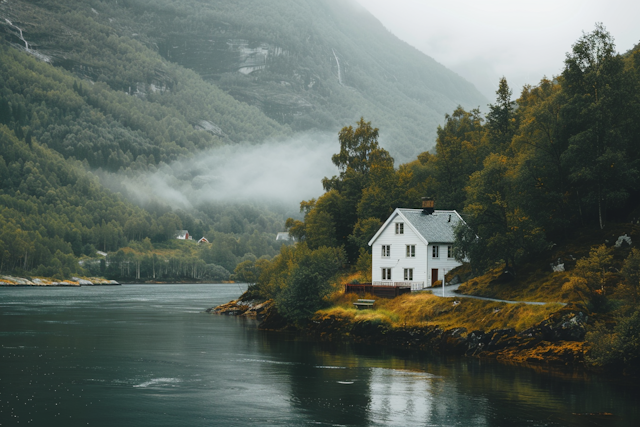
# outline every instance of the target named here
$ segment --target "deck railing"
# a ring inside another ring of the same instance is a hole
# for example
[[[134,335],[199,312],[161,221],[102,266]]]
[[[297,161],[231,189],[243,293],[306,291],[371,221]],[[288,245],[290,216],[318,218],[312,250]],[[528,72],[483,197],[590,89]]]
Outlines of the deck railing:
[[[424,287],[424,282],[412,281],[404,281],[400,282],[388,281],[376,281],[372,282],[372,286],[378,286],[401,287],[410,287],[412,291],[418,290],[422,290]]]
[[[372,286],[395,286],[393,281],[375,281],[371,283],[374,285]]]

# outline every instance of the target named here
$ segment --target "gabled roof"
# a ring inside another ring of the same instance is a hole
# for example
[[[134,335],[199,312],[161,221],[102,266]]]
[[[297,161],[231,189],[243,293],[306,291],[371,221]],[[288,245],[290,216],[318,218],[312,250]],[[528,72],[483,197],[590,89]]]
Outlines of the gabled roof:
[[[454,231],[455,227],[463,220],[455,210],[436,210],[430,215],[424,214],[422,209],[397,208],[368,243],[370,247],[379,236],[396,217],[400,217],[418,236],[427,245],[433,243],[451,243],[455,240]]]

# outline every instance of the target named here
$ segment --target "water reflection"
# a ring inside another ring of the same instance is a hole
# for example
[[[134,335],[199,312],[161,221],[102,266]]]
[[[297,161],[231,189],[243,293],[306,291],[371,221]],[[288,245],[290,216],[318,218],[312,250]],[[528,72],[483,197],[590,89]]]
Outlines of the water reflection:
[[[320,344],[282,339],[281,335],[265,334],[260,341],[261,351],[278,359],[286,355],[295,355],[295,363],[279,366],[278,371],[291,382],[291,400],[299,411],[308,414],[309,419],[324,424],[354,425],[497,426],[529,425],[538,426],[626,426],[637,425],[640,415],[636,403],[638,390],[630,386],[610,383],[598,377],[580,373],[557,376],[533,370],[471,359],[450,359],[427,356],[423,354],[372,348],[363,346]]]
[[[239,318],[219,317],[202,313],[203,308],[232,299],[242,290],[234,286],[128,286],[116,288],[0,289],[0,424],[4,425],[93,426],[131,425],[142,426],[280,425],[501,426],[525,425],[540,426],[635,426],[640,424],[637,388],[612,383],[594,375],[556,376],[542,372],[468,359],[445,359],[417,353],[371,347],[308,342],[289,336],[257,331],[254,322]],[[587,415],[594,413],[610,413],[614,415]]]

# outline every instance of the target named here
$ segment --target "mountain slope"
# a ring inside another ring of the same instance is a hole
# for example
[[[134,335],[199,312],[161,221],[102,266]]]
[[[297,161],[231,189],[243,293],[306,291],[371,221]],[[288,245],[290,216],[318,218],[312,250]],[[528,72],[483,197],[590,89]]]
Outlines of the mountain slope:
[[[171,91],[176,78],[166,68],[168,63],[177,63],[191,69],[238,100],[256,106],[269,117],[297,131],[312,129],[335,131],[363,116],[383,129],[382,141],[399,161],[406,161],[433,145],[437,124],[442,122],[444,114],[459,105],[472,108],[488,103],[473,86],[435,61],[393,36],[370,14],[355,3],[332,0],[279,1],[243,0],[234,2],[190,0],[181,1],[131,0],[115,3],[94,0],[86,2],[70,1],[62,5],[50,0],[3,4],[0,13],[16,21],[38,52],[51,57],[52,62],[92,80],[105,80],[113,89],[148,94]],[[157,53],[168,62],[145,63],[136,56],[143,46]],[[235,134],[232,126],[213,120],[215,127],[236,140],[248,137]],[[216,101],[207,97],[193,96],[210,108]],[[4,25],[5,34],[13,32],[16,43],[16,30]],[[190,122],[206,120],[193,113]]]

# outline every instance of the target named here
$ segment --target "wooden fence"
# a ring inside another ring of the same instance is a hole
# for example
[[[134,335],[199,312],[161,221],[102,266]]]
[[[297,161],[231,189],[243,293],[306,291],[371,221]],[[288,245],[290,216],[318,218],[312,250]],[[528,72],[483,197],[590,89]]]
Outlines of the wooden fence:
[[[394,298],[400,295],[411,292],[411,285],[398,285],[390,286],[392,285],[376,286],[371,283],[366,283],[362,284],[345,284],[345,293],[354,293],[362,295],[366,293],[385,298]]]

